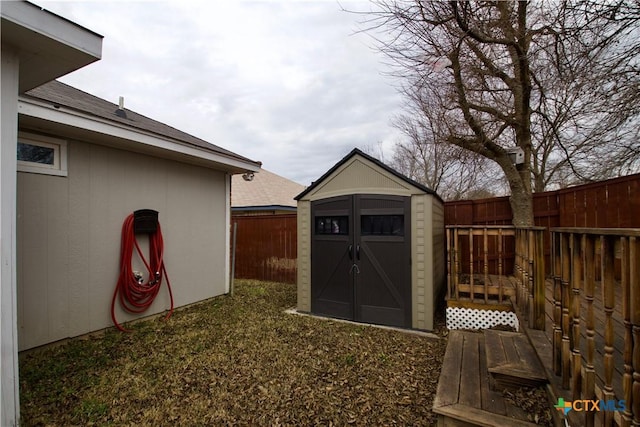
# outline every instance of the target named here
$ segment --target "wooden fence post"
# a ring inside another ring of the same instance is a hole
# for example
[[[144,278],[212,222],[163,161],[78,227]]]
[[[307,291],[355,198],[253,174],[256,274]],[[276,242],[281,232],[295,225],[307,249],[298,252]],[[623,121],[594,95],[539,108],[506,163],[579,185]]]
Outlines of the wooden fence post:
[[[452,232],[453,230],[449,228],[445,228],[446,236],[447,263],[447,299],[451,301],[452,295],[452,288],[453,284],[452,275],[455,273],[452,270],[453,265],[452,260],[452,256],[453,256],[451,240],[452,240]]]
[[[569,333],[570,335],[570,307],[569,303],[570,297],[569,285],[571,260],[570,259],[570,253],[569,236],[564,233],[560,233],[560,252],[562,267],[561,285],[562,289],[561,299],[562,315],[561,330],[562,328],[562,356],[561,360],[562,386],[565,390],[570,388],[571,347]]]
[[[534,257],[536,261],[534,276],[534,298],[535,306],[534,313],[535,319],[534,324],[534,328],[540,330],[545,330],[545,280],[544,235],[544,230],[539,230],[535,232],[535,252]]]
[[[621,275],[620,282],[622,289],[623,298],[622,305],[622,313],[624,328],[624,340],[623,359],[624,363],[623,384],[623,399],[627,402],[632,402],[633,367],[632,364],[633,338],[632,325],[630,319],[630,297],[631,293],[630,288],[630,257],[629,238],[623,236],[620,241],[621,247]],[[631,405],[628,404],[622,414],[622,421],[623,427],[631,426],[632,417]]]
[[[632,400],[633,426],[640,426],[640,243],[639,239],[631,236],[630,243],[630,300],[629,304],[630,308],[630,320],[633,332],[633,345],[632,360],[633,372],[632,377],[633,381],[632,390]]]
[[[605,315],[604,336],[604,381],[602,398],[606,401],[614,399],[613,381],[614,361],[613,355],[614,349],[614,330],[613,315],[615,300],[615,272],[614,268],[615,252],[614,236],[604,236],[601,238],[602,246],[602,276],[603,302]],[[613,424],[613,411],[604,411],[604,425],[609,426]]]
[[[586,338],[586,354],[584,384],[584,398],[590,400],[596,400],[595,385],[595,367],[594,363],[595,351],[595,325],[594,304],[595,282],[595,247],[593,235],[584,235],[583,240],[584,292],[586,303],[586,316],[585,320]],[[595,420],[595,412],[591,411],[585,413],[586,427],[593,427]]]
[[[572,396],[573,400],[579,400],[581,391],[582,383],[581,369],[582,361],[580,350],[580,317],[581,293],[580,291],[582,275],[582,260],[580,250],[580,240],[578,234],[571,234],[570,238],[572,266],[571,285],[571,321],[572,325],[571,338],[572,374]]]
[[[562,350],[561,346],[562,338],[562,310],[561,303],[562,299],[561,274],[561,268],[562,264],[561,255],[561,233],[555,232],[552,235],[553,281],[553,301],[554,305],[553,310],[553,368],[555,375],[561,375],[562,371]]]

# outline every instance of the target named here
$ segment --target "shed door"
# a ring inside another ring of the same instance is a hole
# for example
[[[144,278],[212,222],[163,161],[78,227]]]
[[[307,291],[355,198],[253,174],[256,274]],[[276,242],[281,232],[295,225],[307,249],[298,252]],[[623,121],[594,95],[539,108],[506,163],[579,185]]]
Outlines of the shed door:
[[[311,284],[313,313],[363,322],[406,327],[411,327],[411,274],[410,251],[410,197],[378,195],[354,195],[326,199],[312,202],[312,279]]]

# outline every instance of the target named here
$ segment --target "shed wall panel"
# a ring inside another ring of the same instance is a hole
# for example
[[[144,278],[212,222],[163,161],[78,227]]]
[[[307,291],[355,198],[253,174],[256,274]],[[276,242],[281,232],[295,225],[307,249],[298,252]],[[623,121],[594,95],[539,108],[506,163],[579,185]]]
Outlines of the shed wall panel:
[[[20,219],[18,230],[18,244],[21,255],[18,260],[19,329],[19,348],[25,349],[111,326],[110,305],[118,274],[121,226],[126,216],[138,209],[153,209],[158,211],[165,244],[164,259],[173,290],[176,308],[224,293],[226,265],[224,261],[228,237],[225,233],[225,176],[223,172],[71,140],[68,146],[68,178],[19,173],[18,212]],[[143,315],[159,314],[170,307],[165,281],[156,301]],[[117,319],[123,322],[135,318],[117,308]],[[147,238],[140,237],[141,248],[148,257]]]
[[[444,302],[443,298],[446,290],[446,242],[444,222],[444,204],[431,197],[432,205],[432,215],[431,226],[433,254],[432,261],[432,268],[433,292],[431,296],[434,313],[439,303]]]
[[[298,217],[297,228],[298,241],[297,290],[297,310],[304,312],[311,312],[311,301],[310,297],[311,287],[311,215],[311,202],[300,200],[297,205],[297,213]]]
[[[426,264],[427,240],[425,222],[425,215],[427,199],[426,196],[418,195],[414,195],[411,200],[412,218],[411,230],[412,236],[412,323],[412,327],[418,329],[428,329],[428,321],[427,317],[428,307],[427,295],[428,281],[428,265]]]

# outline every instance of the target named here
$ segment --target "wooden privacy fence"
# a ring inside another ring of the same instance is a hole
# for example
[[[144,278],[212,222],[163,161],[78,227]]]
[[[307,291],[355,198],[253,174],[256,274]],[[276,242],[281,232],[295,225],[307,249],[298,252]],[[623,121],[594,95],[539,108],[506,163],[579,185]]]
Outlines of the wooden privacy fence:
[[[596,415],[604,425],[640,425],[640,229],[608,229],[552,228],[553,285],[553,372],[561,377],[562,387],[571,391],[573,400],[600,400],[611,406],[605,411],[582,411],[586,425],[594,425]],[[615,272],[619,263],[619,280]]]
[[[544,227],[580,227],[621,228],[640,227],[640,187],[640,173],[605,181],[576,186],[559,190],[533,194],[534,225]],[[512,225],[512,213],[508,197],[491,198],[475,200],[453,201],[445,203],[445,225]],[[544,248],[546,273],[550,274],[551,239],[549,233],[544,234]],[[515,261],[507,256],[504,261],[508,264]]]
[[[507,303],[510,296],[515,296],[515,304],[531,328],[544,330],[545,278],[543,239],[544,227],[530,227],[524,228],[509,226],[446,226],[447,240],[448,300],[463,301],[485,304],[495,303],[500,304]]]
[[[564,189],[533,194],[534,222],[536,226],[555,227],[635,228],[640,226],[640,191],[640,173],[627,176],[594,183],[576,186]],[[445,225],[512,225],[512,214],[508,196],[475,200],[451,201],[445,203]]]
[[[251,279],[289,283],[295,283],[297,269],[296,265],[297,251],[297,214],[285,214],[283,215],[255,216],[240,216],[232,218],[232,223],[237,224],[237,229],[235,253],[235,278]]]

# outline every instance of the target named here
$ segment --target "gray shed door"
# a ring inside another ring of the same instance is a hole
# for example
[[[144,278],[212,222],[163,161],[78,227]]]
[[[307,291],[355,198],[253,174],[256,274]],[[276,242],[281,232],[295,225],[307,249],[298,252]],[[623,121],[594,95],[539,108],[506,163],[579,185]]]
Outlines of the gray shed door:
[[[311,311],[317,314],[363,322],[405,327],[411,327],[410,197],[379,195],[349,195],[320,200],[311,203],[312,215],[312,250]]]

